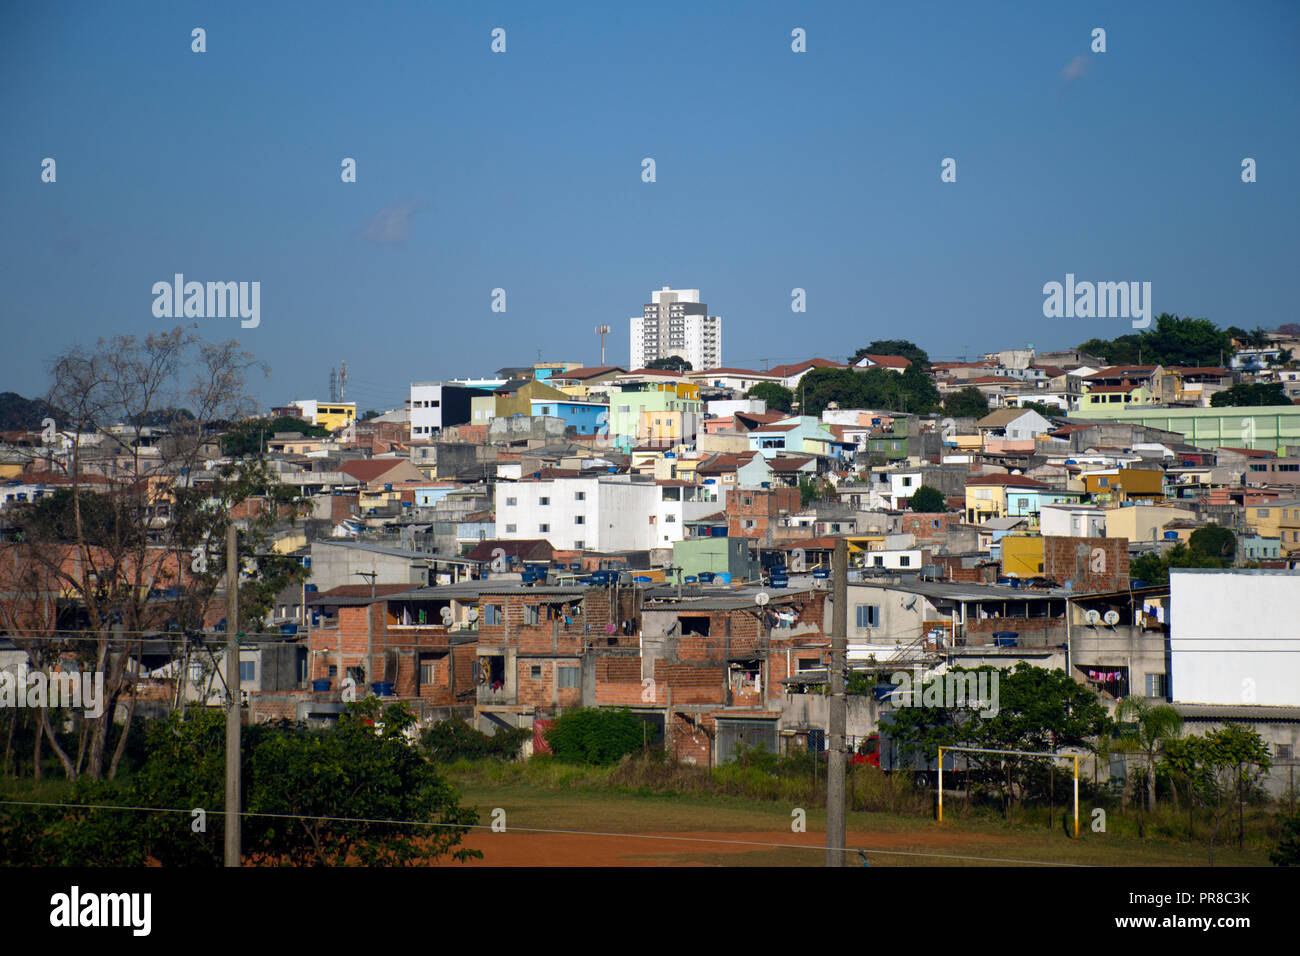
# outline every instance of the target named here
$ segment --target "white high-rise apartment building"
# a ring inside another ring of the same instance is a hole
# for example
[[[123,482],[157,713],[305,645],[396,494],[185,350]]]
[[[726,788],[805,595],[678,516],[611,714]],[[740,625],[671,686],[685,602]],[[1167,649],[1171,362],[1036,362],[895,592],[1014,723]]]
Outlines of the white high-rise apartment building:
[[[708,306],[700,302],[699,289],[674,289],[665,287],[652,293],[652,302],[644,306],[642,315],[630,318],[630,368],[644,368],[652,361],[671,356],[680,356],[690,362],[693,370],[713,369],[721,366],[721,317],[708,315]]]

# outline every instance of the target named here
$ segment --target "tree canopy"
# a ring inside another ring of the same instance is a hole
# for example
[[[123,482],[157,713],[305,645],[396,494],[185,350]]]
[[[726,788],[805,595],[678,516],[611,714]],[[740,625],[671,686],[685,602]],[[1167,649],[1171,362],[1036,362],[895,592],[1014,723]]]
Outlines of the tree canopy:
[[[913,512],[932,513],[943,513],[948,511],[942,492],[930,486],[921,485],[913,494],[909,500],[909,507]]]
[[[907,340],[876,340],[858,349],[853,355],[848,357],[848,362],[852,365],[866,355],[879,355],[904,357],[923,370],[929,367],[930,361],[925,350]]]
[[[1285,393],[1283,386],[1279,383],[1240,383],[1211,395],[1211,407],[1290,405],[1291,401]]]
[[[833,401],[841,408],[870,408],[921,414],[931,412],[938,403],[939,395],[930,379],[920,367],[914,364],[901,374],[879,367],[872,367],[861,371],[848,368],[815,368],[802,377],[798,390],[801,398],[801,413],[818,417]]]
[[[1150,329],[1137,333],[1126,334],[1110,340],[1095,338],[1080,344],[1077,349],[1095,355],[1109,365],[1133,365],[1138,364],[1191,367],[1216,366],[1234,353],[1231,336],[1208,319],[1184,318],[1163,312],[1158,316]]]
[[[652,360],[646,366],[647,369],[681,372],[691,371],[693,367],[689,361],[681,356],[671,355]]]
[[[759,382],[749,389],[745,396],[764,401],[767,409],[771,411],[788,412],[792,410],[794,395],[792,391],[778,383],[770,382]]]
[[[989,413],[988,398],[977,388],[973,386],[967,386],[948,395],[943,401],[943,411],[945,415],[956,418],[961,417],[981,418]]]

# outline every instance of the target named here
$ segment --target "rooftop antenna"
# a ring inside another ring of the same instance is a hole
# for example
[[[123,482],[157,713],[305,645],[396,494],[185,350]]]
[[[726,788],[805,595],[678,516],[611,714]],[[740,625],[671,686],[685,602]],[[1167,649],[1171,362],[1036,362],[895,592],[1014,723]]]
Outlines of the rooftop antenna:
[[[601,342],[601,357],[600,366],[605,368],[605,336],[611,332],[611,326],[602,324],[595,327],[595,333],[600,336]]]
[[[329,399],[332,404],[338,401],[338,391],[337,370],[331,368],[329,378]]]
[[[339,402],[345,401],[345,386],[347,375],[347,368],[346,361],[342,361],[340,366],[339,375]]]

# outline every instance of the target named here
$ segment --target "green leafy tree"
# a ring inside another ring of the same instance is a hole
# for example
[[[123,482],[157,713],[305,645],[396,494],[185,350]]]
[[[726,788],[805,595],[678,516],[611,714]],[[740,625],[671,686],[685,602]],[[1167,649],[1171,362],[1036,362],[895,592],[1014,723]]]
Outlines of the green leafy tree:
[[[961,417],[967,417],[980,418],[988,414],[989,407],[987,398],[977,387],[967,386],[948,395],[943,402],[943,411],[945,415],[956,418]]]
[[[644,736],[643,723],[627,709],[612,710],[597,708],[578,708],[564,712],[546,733],[546,739],[555,757],[565,762],[604,765],[615,763],[622,757],[642,749]]]
[[[1157,762],[1169,740],[1176,738],[1180,734],[1183,722],[1181,716],[1175,708],[1165,705],[1153,705],[1142,697],[1128,696],[1119,703],[1115,717],[1117,724],[1113,739],[1118,750],[1138,755],[1143,760],[1146,786],[1146,809],[1153,814],[1156,808],[1156,768]],[[1144,835],[1144,820],[1139,817],[1139,836]]]
[[[912,512],[935,513],[946,513],[948,509],[941,491],[930,486],[921,485],[913,494],[909,500],[909,507]]]
[[[653,360],[646,365],[646,369],[680,372],[678,373],[692,371],[692,364],[687,360],[680,356],[673,355],[659,358]]]
[[[276,434],[297,432],[308,438],[327,438],[331,433],[322,426],[313,425],[304,420],[286,416],[272,418],[248,419],[237,423],[221,437],[221,448],[224,455],[238,458],[259,457],[264,453],[266,442]]]
[[[1168,583],[1170,568],[1220,568],[1232,566],[1232,557],[1225,557],[1220,554],[1210,554],[1196,548],[1190,548],[1179,541],[1162,554],[1158,552],[1145,552],[1132,560],[1130,566],[1130,577],[1142,581],[1148,586],[1161,586]],[[1235,537],[1231,550],[1235,553]]]
[[[481,856],[481,852],[458,847],[469,827],[478,821],[477,811],[459,805],[455,789],[441,778],[434,765],[407,741],[416,718],[403,703],[382,706],[375,697],[349,705],[334,729],[325,731],[285,730],[260,742],[250,758],[249,810],[277,816],[252,817],[258,823],[246,843],[250,854],[277,865],[405,865],[428,862],[448,854],[458,861]]]
[[[1156,364],[1167,366],[1218,366],[1222,355],[1233,354],[1232,338],[1226,330],[1220,329],[1207,319],[1185,318],[1163,312],[1155,320],[1151,328],[1139,334],[1127,334],[1112,340],[1092,339],[1080,345],[1079,350],[1095,355],[1111,365]]]
[[[312,731],[283,724],[249,726],[241,735],[244,816],[240,827],[245,860],[276,865],[401,865],[431,862],[448,855],[461,861],[483,854],[459,846],[478,812],[459,805],[455,790],[441,778],[434,765],[407,741],[415,718],[404,704],[381,705],[376,698],[348,705],[336,728]],[[149,752],[144,766],[129,784],[79,780],[62,808],[32,808],[10,814],[0,807],[0,861],[20,865],[141,866],[150,858],[166,866],[215,867],[223,863],[223,835],[225,717],[220,709],[198,707],[157,720],[148,732]],[[158,807],[183,810],[179,813],[95,809],[91,806]],[[207,809],[206,828],[196,831],[192,807]]]
[[[876,340],[859,349],[848,359],[849,364],[854,364],[866,355],[873,355],[896,356],[907,358],[913,365],[918,366],[923,370],[929,367],[930,361],[925,350],[907,340]]]
[[[1247,799],[1257,791],[1259,781],[1273,765],[1267,745],[1255,730],[1236,724],[1227,724],[1219,729],[1206,732],[1198,753],[1202,772],[1196,779],[1198,786],[1193,789],[1194,798],[1209,812],[1212,827],[1208,843],[1210,866],[1214,863],[1215,844],[1224,824],[1234,809],[1240,811]]]
[[[801,475],[799,479],[799,485],[801,500],[801,505],[806,505],[813,501],[828,498],[828,492],[825,486],[816,478]]]
[[[1071,746],[1093,751],[1097,739],[1110,732],[1111,722],[1101,702],[1091,690],[1079,684],[1061,670],[1048,670],[1022,662],[1013,670],[1000,672],[999,705],[996,714],[987,718],[979,717],[972,723],[979,746],[996,749],[1048,752]],[[1003,757],[1001,761],[1006,781],[1004,795],[1008,807],[1014,793],[1012,784],[1018,772],[1023,780],[1027,758]]]
[[[1280,814],[1279,819],[1281,833],[1277,844],[1270,850],[1269,857],[1271,863],[1276,866],[1283,867],[1289,867],[1300,866],[1300,814]]]
[[[1042,403],[1030,401],[1021,401],[1018,407],[1036,412],[1049,420],[1055,417],[1060,417],[1064,414],[1060,408]]]
[[[790,412],[793,406],[794,395],[791,390],[777,383],[771,382],[760,382],[751,387],[746,394],[747,397],[764,401],[767,409],[776,412]]]
[[[1281,383],[1240,383],[1211,395],[1211,406],[1216,407],[1236,407],[1290,405],[1291,403]]]
[[[1211,521],[1205,526],[1192,532],[1188,541],[1188,548],[1192,553],[1208,558],[1219,560],[1225,566],[1230,566],[1236,554],[1236,535],[1230,530]]]
[[[461,759],[492,759],[511,760],[517,757],[525,741],[531,737],[531,730],[527,728],[498,729],[494,735],[489,735],[475,729],[460,717],[434,722],[421,736],[421,744],[432,760],[439,763],[446,763]]]

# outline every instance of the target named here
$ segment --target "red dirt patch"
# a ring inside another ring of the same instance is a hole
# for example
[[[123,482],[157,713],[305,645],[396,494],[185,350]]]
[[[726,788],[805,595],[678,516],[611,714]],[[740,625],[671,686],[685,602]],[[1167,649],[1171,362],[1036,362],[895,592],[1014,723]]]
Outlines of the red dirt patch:
[[[670,866],[710,864],[689,857],[708,857],[723,854],[743,854],[783,849],[792,854],[825,851],[825,833],[793,833],[789,831],[702,831],[638,835],[539,832],[513,828],[502,834],[477,829],[465,837],[462,846],[483,851],[485,858],[462,864],[444,860],[442,865],[511,866]],[[954,832],[912,833],[874,833],[856,832],[848,834],[848,846],[870,849],[984,855],[970,850],[971,846],[1005,842],[1008,837]],[[904,860],[902,856],[887,859]]]

